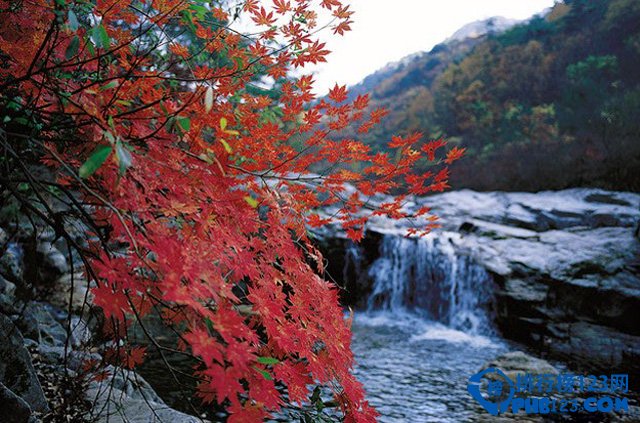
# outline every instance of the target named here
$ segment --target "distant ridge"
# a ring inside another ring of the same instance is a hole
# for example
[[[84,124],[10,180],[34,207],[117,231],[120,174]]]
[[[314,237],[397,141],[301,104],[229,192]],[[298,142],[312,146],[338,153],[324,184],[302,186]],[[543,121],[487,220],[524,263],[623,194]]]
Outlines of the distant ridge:
[[[428,60],[429,56],[435,54],[445,46],[451,51],[444,56],[455,57],[465,53],[484,35],[501,33],[524,21],[506,18],[501,16],[495,16],[482,20],[472,22],[463,26],[457,30],[449,37],[438,44],[430,51],[419,51],[408,55],[396,61],[388,63],[363,79],[359,82],[350,87],[350,94],[354,99],[356,95],[366,93],[373,93],[375,98],[376,87],[384,80],[401,71],[408,66],[414,65],[422,60]],[[442,59],[446,62],[448,58],[444,57]]]
[[[522,21],[519,20],[506,18],[501,16],[495,16],[487,19],[476,21],[465,25],[452,34],[450,37],[445,40],[445,43],[453,41],[460,41],[469,38],[477,38],[486,34],[503,32]]]

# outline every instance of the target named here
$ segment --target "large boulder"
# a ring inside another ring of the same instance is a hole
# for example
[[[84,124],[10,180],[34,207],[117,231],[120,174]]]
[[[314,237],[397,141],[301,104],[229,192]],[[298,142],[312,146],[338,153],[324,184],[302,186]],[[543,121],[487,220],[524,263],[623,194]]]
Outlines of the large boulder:
[[[29,423],[31,416],[31,410],[28,403],[4,385],[5,384],[0,383],[0,415],[3,416],[3,423]]]
[[[48,411],[48,406],[41,386],[36,375],[29,353],[25,347],[23,338],[19,330],[8,317],[0,314],[0,337],[3,341],[0,345],[0,383],[27,402],[32,410],[43,412]]]

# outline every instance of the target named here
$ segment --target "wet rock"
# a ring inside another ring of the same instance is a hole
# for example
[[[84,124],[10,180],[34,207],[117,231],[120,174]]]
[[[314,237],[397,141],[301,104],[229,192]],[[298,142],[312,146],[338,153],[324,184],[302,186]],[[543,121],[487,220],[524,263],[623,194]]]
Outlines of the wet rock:
[[[14,393],[8,388],[4,384],[0,383],[0,414],[4,423],[26,423],[30,421],[31,414],[31,410],[28,403]]]
[[[24,341],[20,332],[10,319],[4,315],[0,315],[0,339],[4,340],[0,344],[0,382],[21,398],[28,403],[33,410],[44,412],[49,410],[41,387],[32,364],[30,356],[24,345]]]

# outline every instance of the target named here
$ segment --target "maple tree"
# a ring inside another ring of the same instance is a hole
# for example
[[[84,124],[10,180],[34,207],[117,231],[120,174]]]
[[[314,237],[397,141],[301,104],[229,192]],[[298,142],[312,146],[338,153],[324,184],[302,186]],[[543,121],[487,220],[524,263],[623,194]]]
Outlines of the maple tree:
[[[368,110],[368,95],[350,100],[345,87],[335,86],[324,100],[313,97],[313,77],[299,73],[305,66],[325,61],[329,52],[318,37],[324,27],[340,35],[350,29],[352,13],[340,0],[275,0],[271,3],[248,0],[237,5],[193,0],[1,1],[0,6],[0,104],[5,113],[0,142],[24,174],[35,195],[54,186],[59,199],[76,208],[74,216],[60,215],[45,206],[32,206],[12,179],[3,177],[2,184],[32,212],[62,235],[84,260],[87,276],[94,281],[93,302],[105,315],[105,330],[118,346],[104,355],[130,369],[144,360],[144,349],[117,341],[126,339],[127,327],[153,313],[160,315],[165,324],[180,331],[180,342],[171,348],[151,339],[158,352],[180,350],[198,359],[199,394],[204,401],[224,405],[232,421],[260,420],[287,404],[309,402],[310,385],[328,385],[347,421],[373,421],[376,414],[365,399],[362,387],[351,373],[350,328],[339,305],[339,289],[322,278],[323,260],[305,229],[337,222],[353,240],[361,239],[367,219],[377,214],[398,218],[428,216],[426,227],[412,228],[411,233],[423,233],[436,223],[426,207],[409,216],[402,207],[407,194],[425,194],[447,188],[448,164],[460,157],[462,150],[452,150],[439,162],[435,153],[446,145],[440,139],[422,144],[420,134],[393,138],[388,145],[398,154],[372,153],[367,146],[353,139],[331,140],[345,127],[358,123],[363,134],[384,117],[384,109]],[[87,244],[76,241],[63,227],[71,217],[87,219]],[[34,158],[54,171],[53,183],[35,179],[24,164]],[[437,161],[443,168],[423,175],[411,171],[419,160]],[[248,16],[259,30],[244,34],[231,24],[239,16]],[[382,204],[371,199],[401,190],[405,192]],[[339,211],[331,216],[321,211],[330,204]]]

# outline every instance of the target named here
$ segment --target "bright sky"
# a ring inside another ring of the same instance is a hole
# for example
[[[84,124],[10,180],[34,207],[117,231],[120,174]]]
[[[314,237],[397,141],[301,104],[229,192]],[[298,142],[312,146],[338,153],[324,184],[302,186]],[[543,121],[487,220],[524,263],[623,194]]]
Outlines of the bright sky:
[[[351,32],[346,33],[344,37],[330,36],[331,32],[327,31],[323,37],[332,53],[328,58],[328,62],[315,68],[315,86],[317,94],[325,94],[335,83],[353,85],[386,64],[400,59],[412,53],[428,50],[451,35],[465,24],[494,16],[501,16],[514,19],[525,19],[554,4],[555,0],[350,0],[351,8],[355,13]]]

